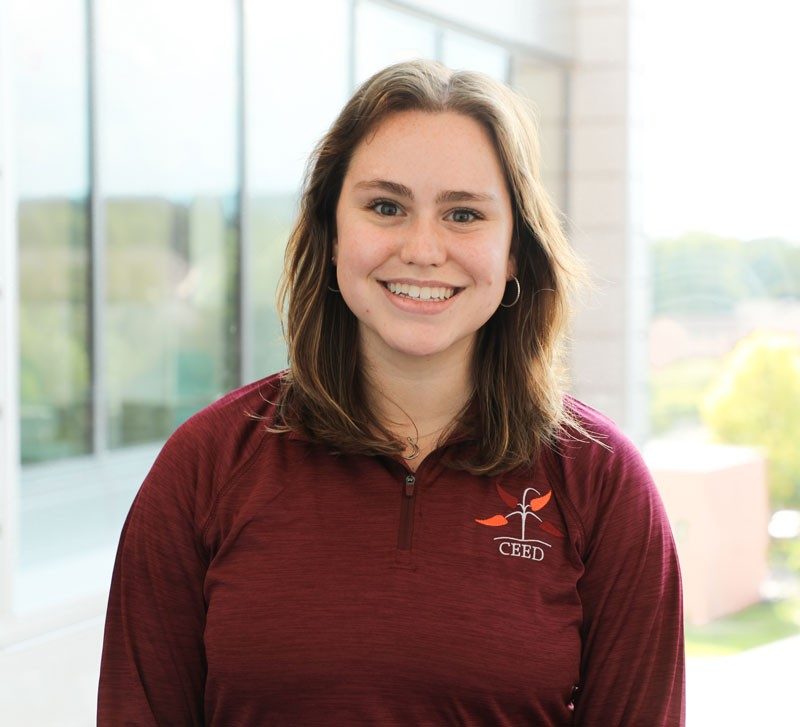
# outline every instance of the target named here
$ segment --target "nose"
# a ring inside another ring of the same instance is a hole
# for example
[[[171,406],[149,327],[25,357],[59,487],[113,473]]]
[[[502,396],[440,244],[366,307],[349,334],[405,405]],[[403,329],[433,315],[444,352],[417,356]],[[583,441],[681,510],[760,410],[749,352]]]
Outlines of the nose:
[[[424,266],[429,265],[438,266],[444,264],[447,255],[446,248],[445,231],[438,226],[435,220],[428,220],[421,218],[417,218],[405,229],[399,253],[399,257],[403,263]]]

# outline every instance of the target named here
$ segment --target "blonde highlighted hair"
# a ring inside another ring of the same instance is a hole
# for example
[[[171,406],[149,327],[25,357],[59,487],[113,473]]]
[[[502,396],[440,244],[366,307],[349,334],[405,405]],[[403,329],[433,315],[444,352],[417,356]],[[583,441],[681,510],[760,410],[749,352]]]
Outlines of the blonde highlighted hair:
[[[498,153],[511,195],[514,219],[511,253],[515,257],[521,295],[514,307],[500,307],[478,331],[471,360],[473,394],[450,428],[439,437],[439,444],[455,433],[468,435],[475,445],[457,456],[458,449],[447,451],[446,464],[478,474],[497,474],[531,462],[543,444],[552,444],[561,429],[582,430],[564,401],[561,358],[562,341],[573,292],[584,277],[584,269],[565,238],[560,215],[540,182],[538,134],[531,105],[510,89],[479,72],[453,71],[436,62],[419,60],[391,65],[363,82],[315,148],[307,168],[298,217],[288,242],[278,298],[288,348],[289,368],[284,377],[272,431],[298,430],[341,451],[371,454],[402,454],[405,446],[376,420],[368,404],[358,345],[358,322],[339,294],[331,291],[336,276],[331,261],[336,230],[336,207],[350,159],[361,140],[387,116],[400,111],[456,112],[476,120],[488,131]]]

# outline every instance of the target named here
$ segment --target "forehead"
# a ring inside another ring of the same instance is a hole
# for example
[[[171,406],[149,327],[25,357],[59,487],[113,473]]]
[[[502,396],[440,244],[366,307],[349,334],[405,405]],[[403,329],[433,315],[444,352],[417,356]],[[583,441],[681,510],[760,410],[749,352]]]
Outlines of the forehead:
[[[483,186],[495,186],[504,179],[501,163],[490,134],[483,125],[471,117],[455,112],[402,111],[390,114],[376,125],[355,148],[347,174],[348,178],[365,175],[390,178],[399,175],[405,177],[396,181],[407,182],[416,179],[437,179],[443,183],[468,182],[479,183]]]

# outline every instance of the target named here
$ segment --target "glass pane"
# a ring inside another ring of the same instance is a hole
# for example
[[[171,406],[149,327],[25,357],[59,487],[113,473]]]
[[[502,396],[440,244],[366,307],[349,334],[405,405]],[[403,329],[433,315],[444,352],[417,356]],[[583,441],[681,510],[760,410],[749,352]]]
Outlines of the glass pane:
[[[296,211],[298,193],[306,160],[315,143],[330,124],[347,98],[347,75],[349,2],[345,0],[321,3],[308,0],[291,4],[273,4],[255,0],[245,4],[247,41],[248,157],[251,263],[248,271],[253,323],[253,360],[249,363],[257,378],[286,367],[286,354],[279,317],[275,309],[275,292],[282,268],[285,245]],[[281,29],[270,33],[265,43],[264,29]],[[315,22],[306,22],[312,14]]]
[[[356,52],[356,83],[360,83],[372,74],[392,63],[418,58],[436,58],[436,30],[433,24],[369,3],[360,3],[357,7],[355,40]]]
[[[509,53],[502,47],[455,32],[445,31],[443,41],[443,63],[454,69],[465,69],[483,72],[504,83],[507,79]]]
[[[10,6],[15,35],[14,84],[15,172],[19,194],[18,207],[21,368],[21,456],[24,464],[86,453],[90,450],[91,420],[89,335],[88,212],[88,168],[85,3],[81,0],[19,0]]]
[[[165,438],[179,423],[238,383],[238,343],[236,291],[237,250],[236,33],[234,4],[221,0],[199,4],[185,0],[99,1],[100,184],[105,204],[106,269],[105,352],[107,389],[108,443],[113,447]]]

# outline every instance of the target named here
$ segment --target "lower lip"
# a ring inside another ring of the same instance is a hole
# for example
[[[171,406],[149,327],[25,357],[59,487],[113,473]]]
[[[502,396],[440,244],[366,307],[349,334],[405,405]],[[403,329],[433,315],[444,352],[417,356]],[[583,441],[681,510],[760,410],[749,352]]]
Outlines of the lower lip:
[[[461,291],[459,291],[449,298],[443,301],[425,300],[411,298],[394,294],[384,285],[380,284],[385,294],[395,306],[401,310],[417,314],[430,315],[441,313],[448,309]]]

